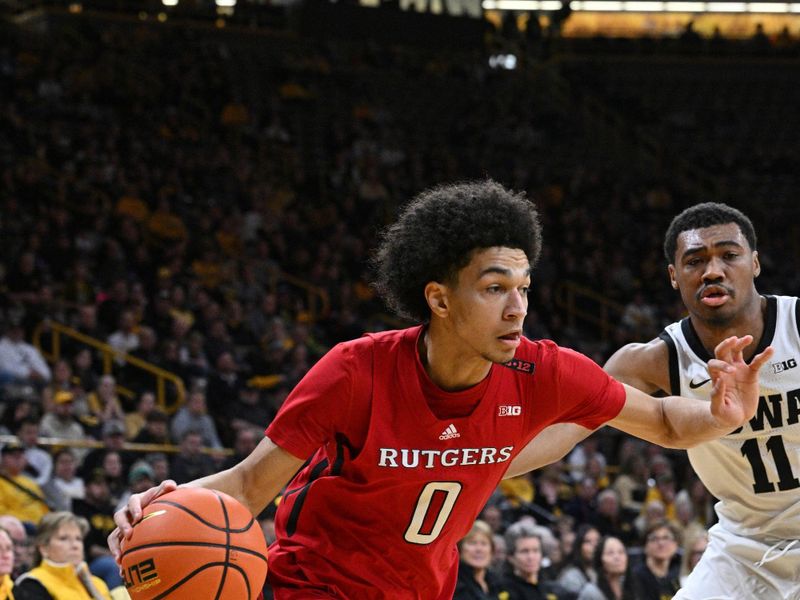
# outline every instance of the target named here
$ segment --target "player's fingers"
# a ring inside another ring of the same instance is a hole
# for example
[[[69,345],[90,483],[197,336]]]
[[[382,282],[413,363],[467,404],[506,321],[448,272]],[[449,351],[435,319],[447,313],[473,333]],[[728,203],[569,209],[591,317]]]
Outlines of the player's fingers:
[[[119,527],[117,527],[110,533],[107,539],[108,541],[108,546],[116,562],[119,563],[121,552],[120,547],[121,531]]]
[[[753,340],[753,336],[749,335],[747,335],[737,338],[732,347],[732,352],[734,361],[739,362],[744,360],[743,356],[743,352],[744,348],[750,345]]]
[[[763,365],[774,355],[774,349],[770,346],[763,351],[757,355],[753,358],[750,364],[750,369],[754,372],[758,372]]]
[[[730,362],[716,358],[712,358],[707,362],[707,367],[709,374],[714,381],[720,378],[720,375],[724,373],[731,373],[735,371],[735,367]]]
[[[732,348],[737,338],[735,337],[728,337],[723,340],[715,347],[714,352],[714,356],[718,359],[729,362],[732,360]]]
[[[168,479],[162,482],[158,485],[145,491],[138,495],[138,506],[129,506],[132,510],[132,514],[135,523],[141,518],[141,510],[157,498],[176,489],[177,485],[175,481]],[[133,499],[134,495],[130,498]]]

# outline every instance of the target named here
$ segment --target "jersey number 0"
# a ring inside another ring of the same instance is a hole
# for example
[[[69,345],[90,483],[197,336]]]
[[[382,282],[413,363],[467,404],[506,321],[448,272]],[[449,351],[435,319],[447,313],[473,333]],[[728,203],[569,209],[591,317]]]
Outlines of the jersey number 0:
[[[451,513],[462,488],[461,482],[450,482],[434,481],[426,484],[423,488],[419,496],[408,527],[403,538],[410,543],[424,545],[432,543],[440,534]]]

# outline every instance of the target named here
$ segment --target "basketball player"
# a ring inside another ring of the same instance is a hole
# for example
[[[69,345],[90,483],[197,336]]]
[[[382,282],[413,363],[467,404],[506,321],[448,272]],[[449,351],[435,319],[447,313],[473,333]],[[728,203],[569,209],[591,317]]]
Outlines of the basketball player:
[[[541,230],[534,204],[491,181],[443,186],[419,194],[387,232],[377,253],[378,287],[394,310],[423,324],[405,330],[376,333],[336,346],[311,369],[289,396],[254,452],[237,466],[187,484],[225,491],[257,514],[287,485],[276,514],[276,542],[271,546],[269,578],[276,600],[319,598],[444,600],[452,598],[457,572],[457,541],[466,534],[516,454],[547,424],[565,422],[593,429],[607,422],[639,436],[653,429],[687,444],[713,439],[745,424],[757,407],[758,370],[772,354],[768,348],[747,366],[740,350],[751,342],[750,336],[723,339],[708,363],[713,402],[674,397],[659,400],[614,380],[590,359],[546,341],[532,342],[521,335],[532,268],[540,252]],[[146,504],[176,486],[168,482],[132,497],[126,508],[114,515],[119,528],[108,539],[117,559],[121,537],[130,535]]]
[[[796,297],[760,296],[753,281],[761,272],[752,222],[738,210],[719,203],[703,203],[689,208],[674,218],[667,232],[664,246],[671,285],[679,291],[690,316],[667,327],[657,338],[645,344],[629,344],[615,353],[604,367],[614,378],[649,393],[659,390],[707,400],[713,393],[706,363],[714,346],[729,336],[751,336],[754,341],[743,350],[746,361],[769,345],[775,350],[774,359],[762,364],[759,405],[754,417],[722,438],[688,448],[690,463],[708,489],[721,501],[715,506],[720,522],[711,528],[709,546],[683,588],[674,598],[686,600],[755,598],[771,600],[800,599],[800,375],[800,303]],[[546,431],[524,451],[509,473],[518,473],[564,454],[587,433],[572,425],[559,425]],[[657,436],[643,437],[664,446],[686,447]]]

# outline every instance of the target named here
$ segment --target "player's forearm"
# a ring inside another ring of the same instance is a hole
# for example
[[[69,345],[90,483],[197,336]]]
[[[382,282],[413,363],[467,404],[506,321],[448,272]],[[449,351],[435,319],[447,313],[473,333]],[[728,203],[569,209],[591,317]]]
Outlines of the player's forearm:
[[[737,427],[721,426],[711,413],[711,402],[677,396],[662,397],[662,417],[664,425],[662,434],[666,437],[662,445],[669,447],[687,449],[702,443],[714,440],[728,434]]]
[[[577,444],[587,437],[592,431],[581,426],[569,423],[559,423],[546,428],[541,432],[515,457],[503,478],[514,477],[545,466],[561,459]]]
[[[268,438],[264,438],[250,455],[232,468],[195,480],[184,485],[218,490],[235,498],[249,509],[253,515],[258,515],[281,491],[290,478],[297,472],[304,462],[277,446]]]

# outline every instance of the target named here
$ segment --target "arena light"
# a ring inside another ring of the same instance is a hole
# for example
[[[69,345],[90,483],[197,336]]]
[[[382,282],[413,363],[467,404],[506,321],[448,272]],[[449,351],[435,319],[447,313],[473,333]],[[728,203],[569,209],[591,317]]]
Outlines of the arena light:
[[[235,7],[236,5],[237,0],[215,0],[215,3],[217,7]]]
[[[559,0],[483,0],[482,7],[486,10],[501,10],[524,11],[551,11],[561,9],[563,3]]]
[[[764,13],[775,14],[800,13],[800,3],[762,2],[702,2],[682,0],[669,1],[645,0],[565,0],[563,4],[568,4],[573,11],[580,12],[652,12],[675,13],[743,13],[760,14]],[[556,11],[562,8],[562,3],[558,0],[483,0],[482,7],[486,10],[531,11]],[[216,0],[220,2],[233,0]]]
[[[788,3],[767,2],[762,2],[754,3],[752,2],[748,4],[748,12],[755,13],[776,13],[780,14],[790,12],[790,6]]]
[[[746,3],[740,2],[707,2],[707,12],[718,13],[741,13],[746,12],[747,8]]]
[[[162,4],[167,7],[173,7],[178,5],[179,1],[180,0],[162,0]]]
[[[664,9],[664,2],[656,1],[628,1],[624,3],[626,11],[635,12],[662,12]]]
[[[665,2],[665,10],[668,12],[705,12],[705,3],[701,2],[689,2],[679,1],[669,2]]]
[[[582,2],[575,2],[571,3],[571,7],[577,4],[582,5],[577,10],[592,12],[619,12],[623,10],[623,4],[621,1],[607,0],[585,0]]]

